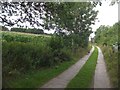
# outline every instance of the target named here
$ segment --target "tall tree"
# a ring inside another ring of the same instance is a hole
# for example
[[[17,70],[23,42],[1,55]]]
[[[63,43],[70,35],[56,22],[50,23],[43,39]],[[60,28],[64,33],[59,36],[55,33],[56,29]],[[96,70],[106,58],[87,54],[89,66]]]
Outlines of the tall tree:
[[[92,33],[90,25],[91,27],[92,23],[93,25],[97,15],[97,11],[94,10],[94,8],[97,4],[97,3],[90,1],[92,2],[78,2],[80,3],[74,2],[37,2],[9,2],[11,3],[5,2],[0,2],[1,4],[2,10],[0,13],[0,22],[7,26],[13,26],[16,24],[18,25],[16,26],[21,26],[21,27],[25,26],[24,22],[29,23],[30,23],[31,26],[35,27],[36,25],[39,27],[41,26],[45,28],[45,29],[49,29],[57,27],[56,28],[57,32],[61,33],[64,29],[65,30],[69,32],[69,34],[72,34],[79,35],[75,37],[77,37],[82,40],[83,40],[83,42],[87,44],[89,35]],[[43,22],[40,22],[40,20],[43,20]],[[17,19],[13,18],[16,17],[17,17]],[[75,41],[74,39],[73,41]],[[81,43],[80,41],[79,43]]]

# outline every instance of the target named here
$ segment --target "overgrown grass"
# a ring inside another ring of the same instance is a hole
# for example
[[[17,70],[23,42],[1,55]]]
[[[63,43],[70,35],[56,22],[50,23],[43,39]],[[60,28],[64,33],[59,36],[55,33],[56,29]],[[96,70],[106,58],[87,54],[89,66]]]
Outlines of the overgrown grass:
[[[69,88],[89,88],[91,84],[92,80],[94,74],[97,61],[98,54],[98,50],[95,46],[95,50],[94,51],[85,64],[81,69],[77,75],[71,80],[66,89]]]
[[[118,86],[118,62],[119,64],[118,59],[118,52],[114,52],[113,54],[112,48],[109,46],[102,46],[101,44],[100,48],[101,47],[105,60],[105,61],[107,68],[108,73],[110,77],[110,80],[112,87],[117,88]]]
[[[82,49],[84,48],[79,49],[77,54],[73,54],[73,60],[67,61],[66,61],[63,63],[61,63],[54,67],[48,68],[41,68],[41,69],[36,71],[30,72],[24,75],[19,76],[21,77],[15,77],[18,78],[14,80],[10,80],[8,83],[10,88],[34,88],[42,86],[44,84],[51,79],[58,75],[62,72],[68,68],[80,59],[80,57],[82,57],[87,54],[88,51],[89,50],[90,50],[91,47],[88,48],[90,49],[86,50],[88,49]]]

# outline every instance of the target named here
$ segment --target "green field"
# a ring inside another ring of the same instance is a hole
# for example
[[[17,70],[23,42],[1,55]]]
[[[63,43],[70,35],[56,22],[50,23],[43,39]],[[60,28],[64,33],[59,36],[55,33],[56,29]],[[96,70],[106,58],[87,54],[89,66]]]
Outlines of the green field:
[[[29,42],[43,42],[41,41],[45,42],[45,39],[47,42],[47,39],[48,41],[51,36],[47,35],[37,34],[23,33],[19,32],[12,32],[6,31],[2,31],[0,32],[2,35],[2,40],[4,41],[11,42],[15,41],[16,42],[26,42],[24,43]]]
[[[7,34],[20,35],[32,36],[34,36],[32,37],[37,36],[50,37],[52,36],[50,35],[40,34],[36,34],[28,33],[20,32],[8,31],[0,31],[0,33],[5,34],[3,33]]]

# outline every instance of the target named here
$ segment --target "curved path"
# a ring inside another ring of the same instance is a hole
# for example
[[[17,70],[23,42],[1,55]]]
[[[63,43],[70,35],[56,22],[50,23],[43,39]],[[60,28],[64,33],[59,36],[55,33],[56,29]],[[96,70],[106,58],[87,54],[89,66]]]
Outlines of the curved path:
[[[41,87],[39,88],[65,88],[70,81],[71,80],[74,78],[81,68],[85,63],[88,59],[90,55],[91,55],[94,50],[94,48],[93,46],[89,54],[80,59],[80,60],[69,68],[59,75],[51,80],[47,83]]]
[[[111,88],[109,79],[107,73],[104,59],[101,49],[98,47],[97,46],[98,50],[98,59],[95,72],[94,81],[94,88]]]

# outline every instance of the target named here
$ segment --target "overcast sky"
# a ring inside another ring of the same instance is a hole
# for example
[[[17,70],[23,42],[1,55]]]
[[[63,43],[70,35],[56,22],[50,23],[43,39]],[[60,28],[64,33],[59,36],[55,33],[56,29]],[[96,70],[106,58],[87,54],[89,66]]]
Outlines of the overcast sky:
[[[117,22],[118,22],[118,4],[116,4],[112,6],[110,6],[110,0],[104,1],[106,0],[102,1],[102,6],[99,6],[99,4],[96,8],[96,10],[100,11],[99,12],[97,17],[99,21],[100,22],[96,21],[95,25],[92,26],[94,32],[95,30],[96,32],[97,27],[98,29],[100,25],[107,25],[111,26]],[[91,34],[92,38],[94,35],[95,34]]]

